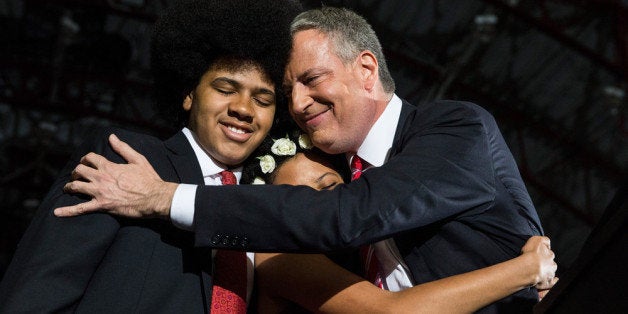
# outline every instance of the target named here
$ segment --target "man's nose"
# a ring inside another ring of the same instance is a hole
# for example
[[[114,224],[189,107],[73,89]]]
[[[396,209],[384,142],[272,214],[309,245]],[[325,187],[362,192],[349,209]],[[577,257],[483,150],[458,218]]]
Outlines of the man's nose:
[[[229,110],[230,114],[236,116],[242,120],[250,121],[253,116],[253,103],[251,103],[255,100],[251,97],[246,95],[242,95],[233,101],[229,105]]]
[[[310,97],[308,92],[307,87],[299,83],[294,85],[292,90],[291,97],[291,101],[290,105],[291,107],[291,111],[295,113],[303,113],[312,102],[312,97]]]

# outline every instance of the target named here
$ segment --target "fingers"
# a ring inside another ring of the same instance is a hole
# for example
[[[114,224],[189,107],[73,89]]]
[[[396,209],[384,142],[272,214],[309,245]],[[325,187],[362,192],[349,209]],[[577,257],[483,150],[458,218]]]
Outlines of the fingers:
[[[95,169],[91,167],[82,164],[80,164],[72,171],[71,175],[71,179],[74,180],[92,181],[97,175],[98,171]]]
[[[99,169],[103,167],[106,163],[111,163],[104,157],[98,154],[91,152],[81,158],[80,163],[84,165],[92,168]]]
[[[62,190],[66,193],[79,193],[86,194],[92,196],[96,195],[91,183],[77,180],[73,181],[71,181],[65,184]]]
[[[550,289],[558,282],[559,278],[560,277],[553,277],[543,281],[536,284],[535,287],[539,292],[543,290],[548,290]]]
[[[98,206],[96,200],[92,200],[87,202],[82,203],[71,206],[56,208],[54,211],[55,216],[60,217],[70,217],[97,211],[99,207]]]
[[[120,140],[114,133],[109,136],[109,141],[114,151],[121,155],[128,163],[133,163],[137,164],[142,163],[147,163],[146,159],[143,155],[139,153],[126,143]]]
[[[551,241],[549,237],[543,236],[541,238],[541,242],[547,246],[547,248],[551,250]]]
[[[551,251],[551,242],[549,238],[545,236],[531,236],[522,248],[521,253],[532,252],[532,251],[543,252],[547,250]]]
[[[539,301],[540,301],[546,296],[549,291],[549,289],[545,290],[538,290]]]

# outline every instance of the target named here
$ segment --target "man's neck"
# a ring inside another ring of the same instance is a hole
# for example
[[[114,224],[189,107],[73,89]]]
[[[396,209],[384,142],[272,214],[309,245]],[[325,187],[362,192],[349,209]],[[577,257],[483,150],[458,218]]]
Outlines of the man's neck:
[[[387,159],[389,151],[392,146],[400,115],[402,104],[402,100],[393,94],[386,103],[383,111],[379,114],[378,119],[374,122],[369,131],[358,148],[353,152],[347,154],[348,159],[356,153],[362,158],[374,166],[378,167],[384,164]]]

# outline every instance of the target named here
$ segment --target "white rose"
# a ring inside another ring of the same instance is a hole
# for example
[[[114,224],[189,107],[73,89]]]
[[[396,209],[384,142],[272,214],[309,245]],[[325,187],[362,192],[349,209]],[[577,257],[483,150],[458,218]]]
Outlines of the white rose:
[[[275,168],[276,164],[274,158],[270,155],[263,155],[265,156],[257,157],[260,161],[260,166],[262,170],[263,173],[268,173],[272,172]]]
[[[303,133],[298,137],[299,146],[304,149],[310,149],[314,146],[313,145],[310,138],[308,134]]]
[[[294,155],[296,152],[296,144],[288,138],[286,137],[287,138],[282,138],[274,141],[270,151],[276,155],[281,156]]]
[[[261,178],[257,176],[256,176],[253,181],[252,184],[255,185],[264,185],[265,183],[265,181]]]

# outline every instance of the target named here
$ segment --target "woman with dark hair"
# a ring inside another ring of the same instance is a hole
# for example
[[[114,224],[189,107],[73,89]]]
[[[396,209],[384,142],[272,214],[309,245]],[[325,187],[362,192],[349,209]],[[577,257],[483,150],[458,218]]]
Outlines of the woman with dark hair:
[[[260,312],[294,312],[298,307],[314,312],[334,313],[351,312],[360,313],[383,312],[397,313],[412,312],[459,313],[472,312],[520,290],[534,285],[549,271],[554,271],[553,252],[548,249],[549,238],[534,236],[528,240],[519,257],[482,269],[415,286],[399,292],[391,292],[379,288],[357,275],[340,266],[324,255],[318,254],[286,254],[256,253],[255,261],[256,273],[256,286],[258,290],[258,308]],[[308,136],[297,129],[282,131],[276,128],[276,134],[283,133],[284,137],[273,139],[268,136],[244,166],[242,183],[304,185],[317,190],[330,190],[347,180],[340,174],[346,165],[344,156],[326,154],[312,147]]]

